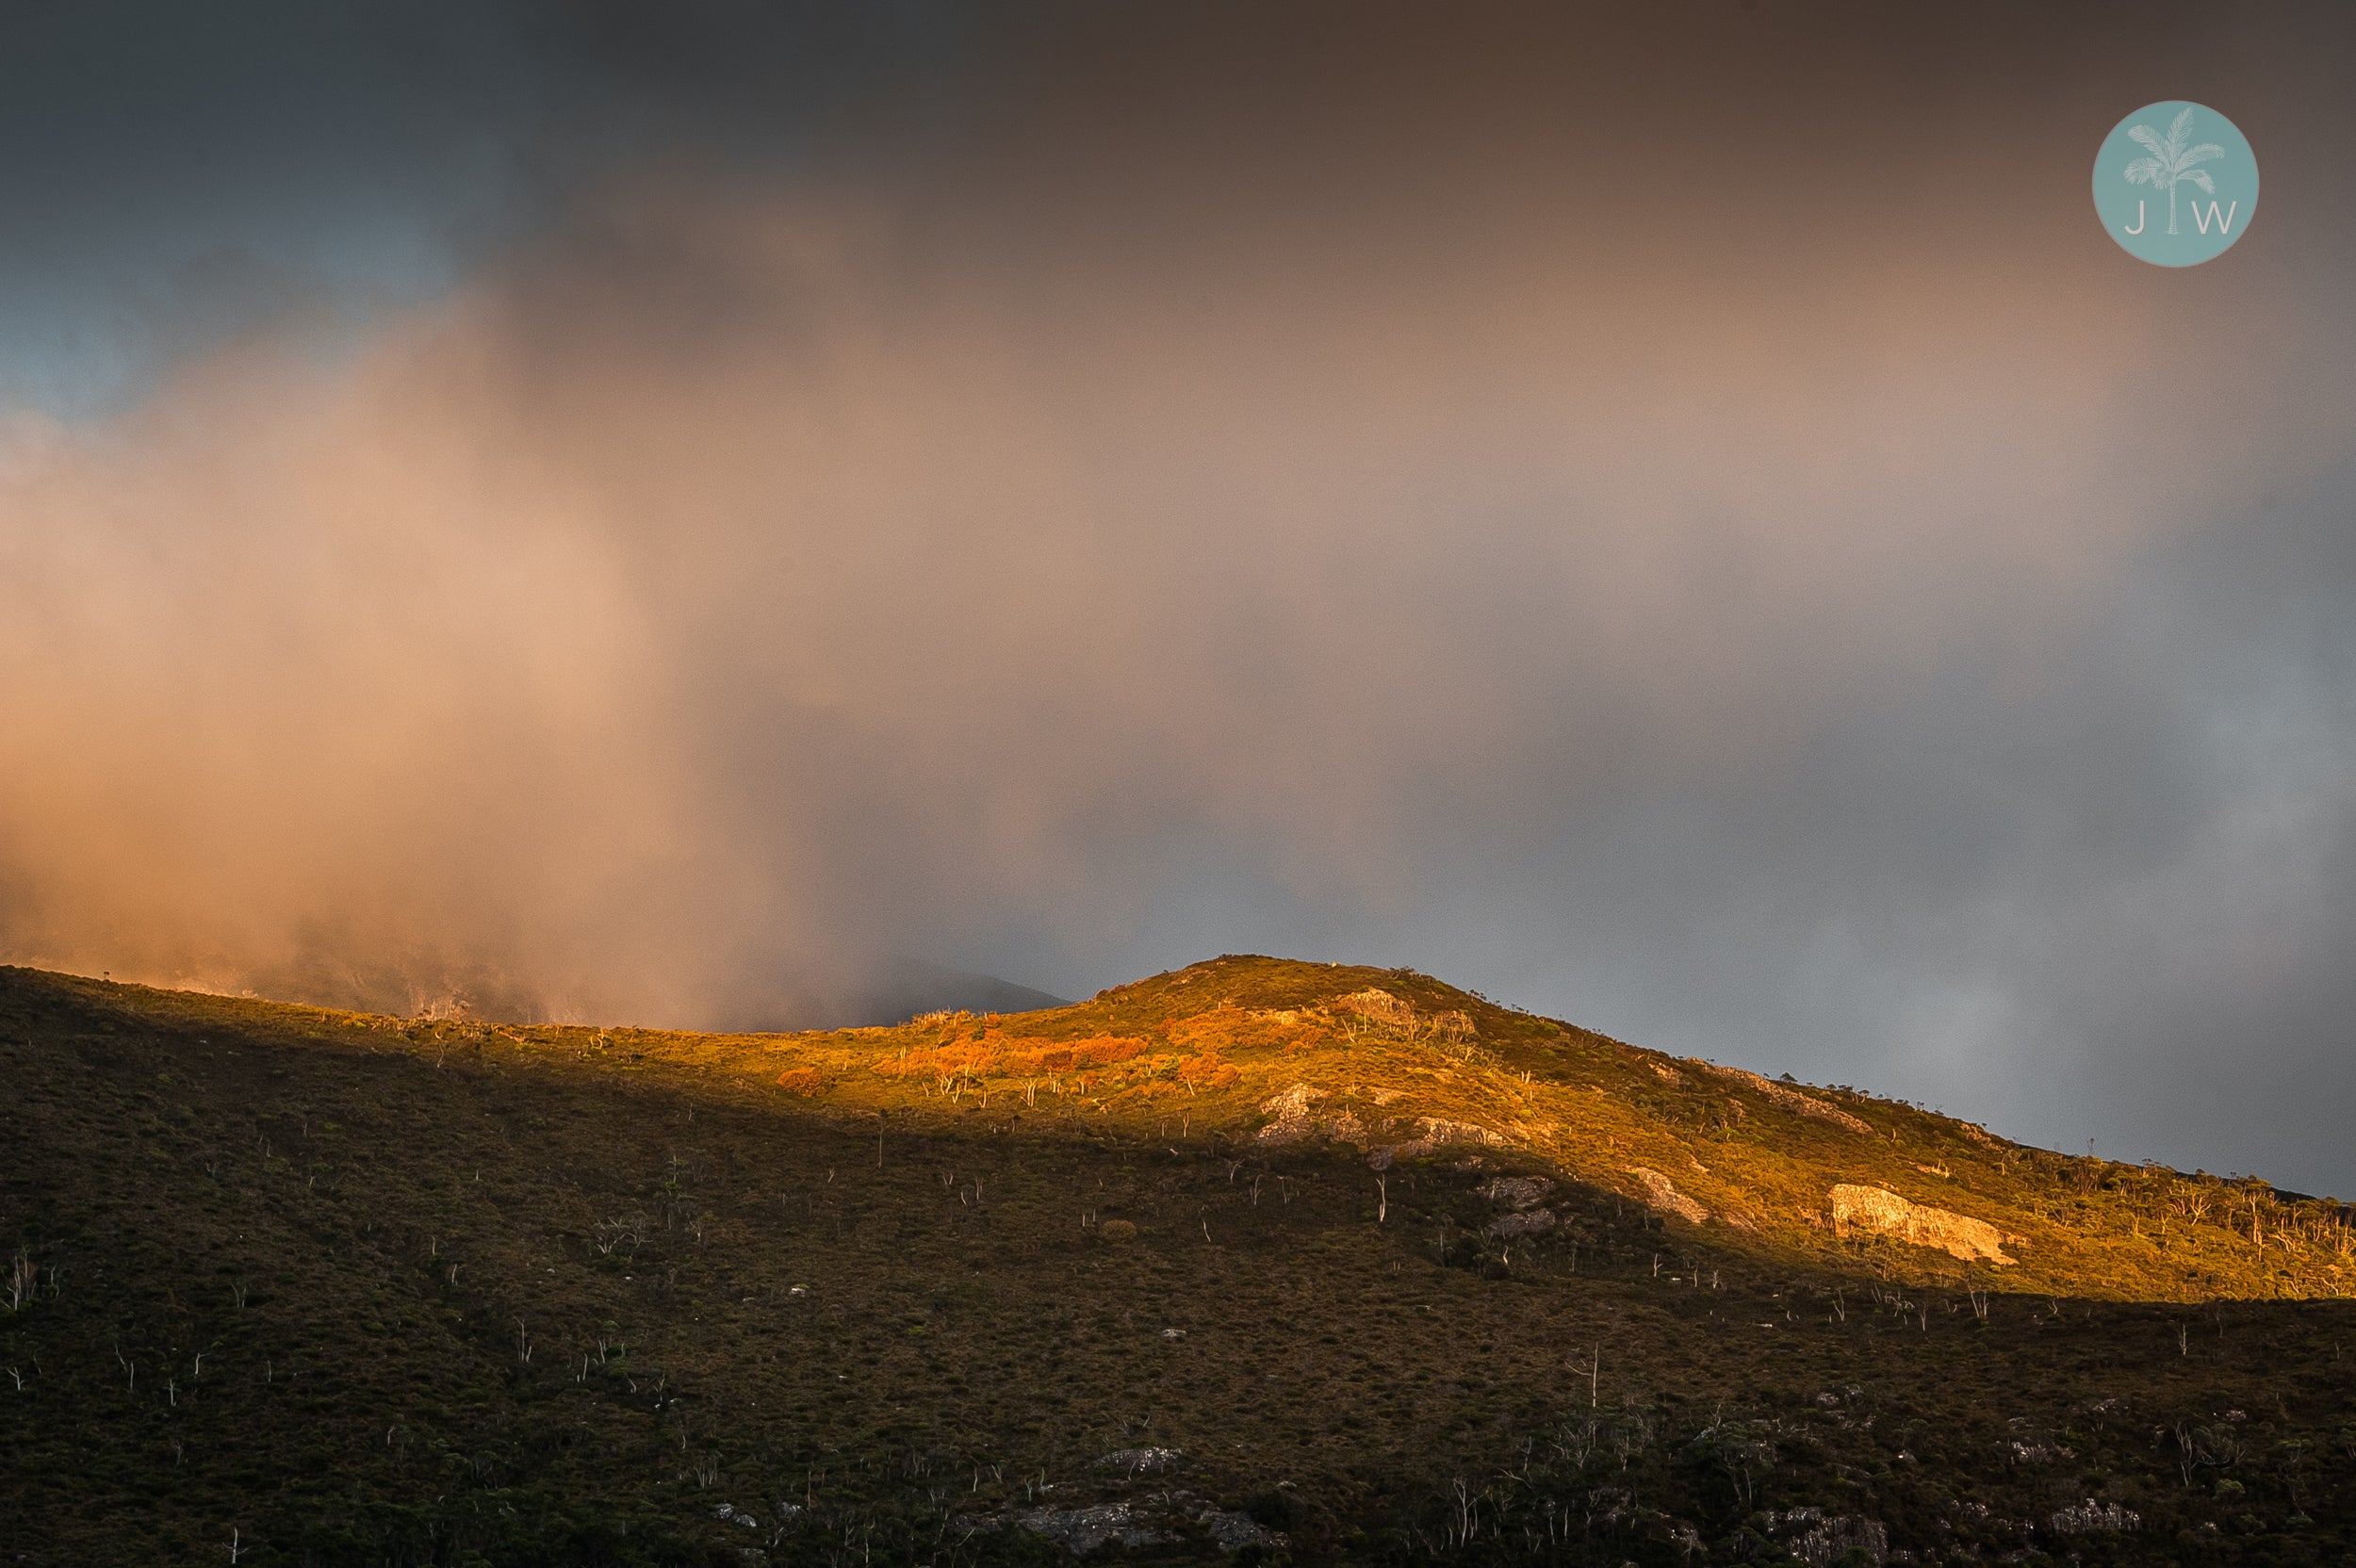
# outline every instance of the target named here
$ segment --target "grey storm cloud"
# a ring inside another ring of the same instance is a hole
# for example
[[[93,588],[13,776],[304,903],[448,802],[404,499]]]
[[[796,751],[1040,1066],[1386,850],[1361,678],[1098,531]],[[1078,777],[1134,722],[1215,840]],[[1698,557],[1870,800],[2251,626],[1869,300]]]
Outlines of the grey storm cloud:
[[[133,179],[139,112],[77,143],[70,112],[15,107],[8,177],[61,216],[48,266],[18,243],[13,385],[54,384],[74,233],[139,301],[108,398],[18,398],[0,448],[0,957],[165,980],[417,1005],[454,990],[513,1012],[721,1024],[831,1019],[900,954],[991,970],[1071,994],[1227,949],[1407,963],[1647,1043],[1922,1098],[2021,1135],[2345,1187],[2356,715],[2349,711],[2351,370],[2346,19],[2117,41],[2075,23],[1693,7],[1586,26],[1501,9],[821,10],[479,8],[460,35],[412,24],[218,50],[267,115],[163,95],[144,135],[211,126],[229,149],[319,128],[272,193],[237,158],[166,199]],[[2184,274],[2139,267],[2094,228],[2086,160],[2123,108],[2180,90],[2233,106],[2267,173],[2265,224],[2220,262]],[[162,56],[92,68],[176,83]]]

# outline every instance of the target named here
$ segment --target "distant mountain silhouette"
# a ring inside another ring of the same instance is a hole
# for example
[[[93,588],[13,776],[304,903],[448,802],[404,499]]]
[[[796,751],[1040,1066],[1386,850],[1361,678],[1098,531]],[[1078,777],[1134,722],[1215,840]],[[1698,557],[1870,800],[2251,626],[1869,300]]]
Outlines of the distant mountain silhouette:
[[[780,973],[709,1020],[712,1027],[744,1032],[777,1032],[898,1024],[927,1012],[1021,1013],[1069,1005],[1067,999],[988,974],[963,971],[898,955],[861,973],[829,979]],[[549,1021],[551,1010],[530,984],[489,965],[451,963],[438,954],[390,954],[357,962],[343,956],[347,944],[319,943],[296,958],[249,977],[242,988],[256,995],[314,1005],[390,1015],[525,1024]],[[633,1021],[661,1025],[676,1020]]]
[[[898,1024],[930,1012],[1023,1013],[1071,1005],[1071,1001],[991,975],[952,969],[912,958],[895,959],[873,988],[854,993],[843,1004],[853,1016],[843,1021],[848,1026]]]

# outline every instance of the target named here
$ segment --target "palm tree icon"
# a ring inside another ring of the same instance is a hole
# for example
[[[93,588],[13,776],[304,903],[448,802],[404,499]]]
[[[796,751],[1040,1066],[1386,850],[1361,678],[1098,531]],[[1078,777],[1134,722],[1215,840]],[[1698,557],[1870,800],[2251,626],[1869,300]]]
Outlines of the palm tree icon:
[[[2168,190],[2169,197],[2168,235],[2178,234],[2176,186],[2180,180],[2191,183],[2205,193],[2215,195],[2215,185],[2208,172],[2195,166],[2224,154],[2222,146],[2209,142],[2185,146],[2195,110],[2188,106],[2178,113],[2164,138],[2145,123],[2131,127],[2127,135],[2152,154],[2128,163],[2123,173],[2131,184],[2149,184]]]

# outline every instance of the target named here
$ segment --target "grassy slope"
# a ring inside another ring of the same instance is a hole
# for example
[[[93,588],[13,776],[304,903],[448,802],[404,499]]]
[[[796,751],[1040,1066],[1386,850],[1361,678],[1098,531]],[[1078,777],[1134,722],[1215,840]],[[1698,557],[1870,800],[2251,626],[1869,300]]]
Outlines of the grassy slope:
[[[1354,1114],[1372,1146],[1411,1137],[1416,1115],[1478,1125],[1567,1175],[1643,1200],[1632,1168],[1657,1170],[1712,1213],[1708,1239],[1767,1256],[1867,1267],[1890,1280],[1963,1285],[1965,1266],[1934,1250],[1835,1235],[1828,1195],[1836,1182],[1874,1186],[1996,1225],[2015,1264],[1979,1266],[1978,1278],[2006,1290],[2137,1299],[2347,1296],[2356,1291],[2356,1231],[2337,1202],[2286,1200],[2257,1180],[2234,1183],[2024,1148],[1956,1119],[1847,1090],[1808,1089],[1806,1098],[1846,1114],[1847,1123],[1798,1107],[1773,1088],[1489,1003],[1415,973],[1238,956],[1119,988],[1077,1006],[1005,1017],[941,1016],[903,1027],[787,1037],[734,1037],[550,1028],[504,1031],[521,1048],[689,1070],[765,1103],[790,1098],[836,1114],[902,1116],[928,1124],[992,1112],[1015,1127],[1072,1121],[1127,1136],[1222,1133],[1243,1141],[1268,1120],[1264,1102],[1297,1083],[1327,1092],[1317,1115]],[[1339,1000],[1378,989],[1414,1009],[1407,1019],[1366,1018]],[[1451,1016],[1470,1024],[1465,1038],[1434,1026]]]
[[[777,1561],[1017,1560],[1047,1549],[1022,1531],[971,1530],[1049,1479],[1061,1506],[1180,1486],[1284,1529],[1301,1560],[1504,1554],[1662,1562],[1767,1548],[1773,1511],[1805,1504],[1883,1522],[1916,1561],[1956,1550],[2078,1549],[2096,1560],[2344,1560],[2356,1489],[2356,1313],[2335,1301],[2157,1305],[2187,1295],[2324,1296],[2342,1288],[2332,1211],[2244,1189],[2017,1149],[1910,1108],[1820,1090],[1873,1134],[1797,1113],[1757,1086],[1487,1004],[1414,975],[1232,958],[1049,1013],[809,1037],[733,1037],[404,1022],[0,971],[0,1067],[16,1094],[0,1114],[0,1241],[20,1249],[33,1286],[0,1320],[0,1517],[27,1562],[224,1560],[235,1529],[247,1561],[691,1561],[756,1545]],[[1811,1220],[1833,1180],[1870,1182],[1991,1220],[2022,1239],[1983,1318],[1944,1254],[1841,1238]],[[1383,1120],[1432,1115],[1493,1129],[1515,1144],[1404,1159],[1378,1178],[1354,1148],[1258,1141],[1262,1102],[1303,1083],[1384,1144]],[[1481,1239],[1498,1171],[1573,1177],[1555,1235],[1510,1249]],[[1647,1166],[1749,1230],[1648,1215],[1629,1167]],[[2044,1522],[2088,1494],[2144,1515],[2134,1536],[2054,1537]],[[1122,1483],[1092,1461],[1144,1443],[1186,1450],[1176,1478]],[[1333,1004],[1378,985],[1416,1010],[1383,1023]]]

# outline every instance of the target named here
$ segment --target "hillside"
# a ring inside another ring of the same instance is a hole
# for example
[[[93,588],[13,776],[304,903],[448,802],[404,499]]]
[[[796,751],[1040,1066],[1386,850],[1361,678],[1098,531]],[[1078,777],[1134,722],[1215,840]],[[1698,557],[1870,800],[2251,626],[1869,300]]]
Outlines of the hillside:
[[[1513,1011],[1414,973],[1231,957],[1113,989],[1082,1005],[1006,1018],[939,1015],[902,1028],[774,1041],[631,1035],[626,1047],[716,1074],[764,1075],[818,1105],[859,1112],[986,1115],[1080,1120],[1137,1136],[1220,1134],[1252,1146],[1315,1136],[1368,1152],[1500,1149],[1640,1203],[1672,1220],[1671,1234],[1782,1260],[1801,1258],[1907,1282],[2135,1299],[2344,1296],[2356,1291],[2356,1216],[2333,1200],[2287,1199],[2258,1180],[2233,1183],[2021,1147],[1963,1121],[1845,1089],[1809,1088],[1640,1049],[1568,1025]],[[1902,1197],[1896,1206],[1842,1187]]]
[[[0,1239],[13,1254],[0,1307],[0,1437],[18,1561],[329,1562],[1055,1561],[1071,1548],[1157,1560],[1941,1561],[2342,1561],[2356,1540],[2356,1324],[2347,1216],[2335,1202],[2023,1148],[1918,1108],[1664,1057],[1399,972],[1227,957],[1052,1010],[801,1036],[717,1036],[387,1019],[0,970]]]

